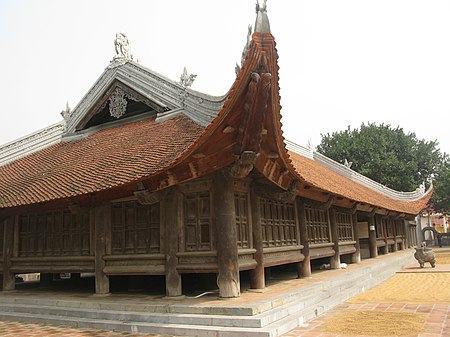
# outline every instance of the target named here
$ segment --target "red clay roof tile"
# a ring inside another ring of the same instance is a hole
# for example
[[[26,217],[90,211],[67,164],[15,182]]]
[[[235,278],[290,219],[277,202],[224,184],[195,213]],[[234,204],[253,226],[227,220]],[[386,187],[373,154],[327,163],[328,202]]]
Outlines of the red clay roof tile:
[[[414,201],[408,201],[396,200],[384,195],[341,175],[317,162],[313,160],[300,155],[291,151],[287,151],[290,157],[295,169],[301,178],[307,183],[317,188],[348,199],[359,202],[398,212],[410,214],[417,214],[425,207],[432,193],[427,194],[421,199]]]
[[[158,172],[173,163],[203,132],[204,128],[194,123],[188,117],[180,116],[160,123],[150,120],[141,121],[102,130],[83,139],[75,141],[62,142],[15,161],[0,168],[0,208],[6,208],[77,196],[95,192],[121,185]]]

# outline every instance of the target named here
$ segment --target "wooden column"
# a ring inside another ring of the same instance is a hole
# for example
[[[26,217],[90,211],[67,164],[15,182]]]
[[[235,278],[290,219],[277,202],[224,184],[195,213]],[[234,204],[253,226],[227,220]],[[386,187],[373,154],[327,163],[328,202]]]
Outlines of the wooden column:
[[[166,264],[165,267],[165,276],[166,296],[171,297],[182,296],[182,281],[181,274],[177,271],[178,259],[177,254],[179,250],[180,233],[182,233],[183,215],[183,197],[178,188],[173,188],[166,196],[162,204],[164,217],[165,235]]]
[[[253,289],[265,289],[264,257],[263,250],[263,243],[261,223],[261,218],[260,205],[256,191],[255,184],[253,184],[252,189],[250,193],[251,203],[253,245],[253,247],[256,251],[254,257],[257,263],[256,269],[250,270],[250,287]]]
[[[0,236],[2,240],[2,247],[1,245],[0,250],[1,256],[0,254],[1,265],[2,269],[0,269],[0,291],[3,290],[3,274],[4,256],[5,256],[4,251],[4,247],[3,243],[5,240],[5,232],[6,232],[5,228],[5,224],[6,222],[4,218],[0,217]]]
[[[302,252],[304,256],[304,260],[298,264],[297,269],[297,273],[299,277],[304,278],[309,278],[312,274],[311,270],[310,255],[309,238],[307,230],[305,204],[303,200],[297,197],[296,202],[296,206],[298,210],[299,220],[300,243],[303,247]]]
[[[392,223],[391,224],[394,238],[393,252],[394,252],[398,251],[397,234],[397,226],[396,221],[388,218],[388,222]]]
[[[356,211],[353,215],[352,213],[352,221],[353,229],[355,244],[356,251],[352,255],[352,263],[360,263],[361,261],[360,245],[359,236],[359,231],[358,227],[357,216]]]
[[[408,243],[409,241],[407,237],[408,233],[409,227],[404,219],[401,219],[401,225],[403,229],[402,242],[402,250],[404,250],[408,248],[409,247]]]
[[[231,173],[227,170],[221,170],[214,174],[213,182],[214,190],[213,196],[215,217],[218,269],[218,277],[217,281],[219,289],[219,296],[223,298],[239,297],[240,291],[239,271],[237,241],[235,212],[234,193],[233,179]]]
[[[388,238],[387,240],[388,235],[387,226],[387,221],[383,224],[382,218],[380,218],[381,224],[382,222],[382,227],[384,234],[384,238],[385,244],[383,248],[383,254],[385,255],[389,253]]]
[[[17,222],[18,218],[16,216],[7,218],[4,222],[4,227],[3,260],[3,291],[9,291],[15,289],[15,274],[11,272],[12,263],[11,259],[14,255],[14,250],[15,242],[14,238],[15,228],[17,226]]]
[[[331,257],[330,261],[331,269],[340,269],[340,261],[339,242],[338,231],[336,221],[336,212],[334,208],[330,208],[329,210],[329,214],[331,229],[331,233],[333,244],[333,248],[335,252],[334,256]]]
[[[109,294],[110,291],[109,276],[104,273],[105,263],[104,257],[107,253],[108,246],[110,242],[111,226],[110,227],[111,217],[111,208],[109,203],[103,203],[95,207],[95,284],[96,294],[103,295]]]
[[[377,242],[376,238],[375,221],[375,217],[376,216],[372,215],[368,217],[368,221],[369,239],[369,249],[370,257],[373,258],[377,257],[378,255]]]

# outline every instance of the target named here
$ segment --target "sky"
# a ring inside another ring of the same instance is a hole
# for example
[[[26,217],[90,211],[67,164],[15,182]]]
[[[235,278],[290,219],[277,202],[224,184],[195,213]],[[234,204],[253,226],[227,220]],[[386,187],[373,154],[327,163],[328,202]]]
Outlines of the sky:
[[[319,145],[322,134],[358,127],[363,123],[373,122],[402,127],[405,132],[414,132],[419,139],[437,140],[442,152],[450,153],[450,0],[268,0],[267,9],[279,56],[282,124],[285,138],[302,145]],[[129,0],[125,1],[73,0],[0,0],[0,58],[1,70],[0,93],[0,145],[62,120],[60,113],[68,103],[73,109],[102,73],[114,56],[114,40],[116,31],[125,32],[130,42],[130,51],[141,64],[178,82],[184,66],[190,72],[198,75],[192,88],[212,95],[224,95],[235,81],[235,63],[240,63],[241,53],[246,41],[247,27],[255,21],[255,0]]]

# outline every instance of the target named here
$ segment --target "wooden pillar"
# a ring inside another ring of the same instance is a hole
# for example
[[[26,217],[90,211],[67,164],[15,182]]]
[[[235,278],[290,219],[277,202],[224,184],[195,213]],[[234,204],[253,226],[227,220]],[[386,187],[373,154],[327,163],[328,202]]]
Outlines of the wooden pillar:
[[[368,221],[369,239],[369,249],[370,257],[373,258],[377,257],[378,255],[377,242],[376,238],[375,221],[375,217],[376,216],[372,215],[368,217]]]
[[[331,233],[333,244],[333,248],[335,252],[334,256],[331,257],[330,261],[331,269],[340,269],[340,260],[339,243],[338,230],[336,220],[336,212],[334,208],[330,208],[329,213],[330,222],[331,228]]]
[[[393,252],[394,252],[398,251],[397,234],[397,225],[394,219],[389,219],[388,220],[391,224],[393,232],[394,239]]]
[[[109,294],[110,290],[109,276],[104,273],[105,263],[104,257],[107,253],[108,246],[110,242],[110,229],[111,209],[109,203],[103,203],[95,207],[95,286],[96,294],[103,295]]]
[[[408,242],[410,241],[407,236],[408,234],[409,227],[407,223],[404,219],[400,219],[402,230],[403,228],[402,243],[402,250],[405,250],[409,247]]]
[[[303,246],[302,253],[304,256],[304,260],[299,263],[297,267],[297,273],[299,277],[303,278],[307,278],[311,277],[312,273],[311,271],[310,254],[309,239],[307,230],[305,204],[303,200],[297,197],[296,202],[296,206],[298,210],[299,220],[300,243]]]
[[[353,229],[355,244],[356,251],[352,255],[352,263],[360,263],[361,261],[360,243],[359,238],[359,231],[358,227],[357,216],[356,211],[353,215],[352,213],[352,221]]]
[[[15,289],[15,274],[11,270],[12,264],[11,259],[14,255],[14,250],[15,242],[14,238],[15,228],[17,224],[18,217],[8,217],[4,222],[4,232],[3,255],[3,291],[9,291]]]
[[[388,224],[387,220],[383,225],[382,217],[381,216],[380,220],[382,224],[382,228],[384,232],[384,238],[385,244],[383,248],[383,254],[385,255],[389,253],[389,248],[388,241],[387,236],[388,238],[387,224]]]
[[[240,288],[238,256],[235,211],[233,179],[231,173],[227,170],[221,170],[214,174],[213,183],[214,187],[213,200],[215,214],[216,238],[218,265],[218,277],[217,282],[219,289],[219,296],[223,298],[240,297]]]
[[[265,289],[264,257],[263,250],[263,243],[261,223],[261,218],[260,205],[255,186],[253,183],[252,188],[250,195],[251,201],[252,223],[253,247],[256,251],[254,255],[257,264],[256,268],[250,271],[250,287],[253,289]]]
[[[178,188],[173,188],[166,196],[162,203],[165,229],[165,245],[166,255],[165,276],[166,296],[171,297],[182,296],[182,281],[181,274],[177,271],[178,259],[177,254],[179,250],[179,244],[180,240],[179,236],[182,232],[183,216],[183,197]]]
[[[404,234],[405,232],[404,239],[404,245],[403,249],[410,248],[412,245],[412,230],[411,232],[410,227],[407,223],[407,221],[402,220],[404,229]]]

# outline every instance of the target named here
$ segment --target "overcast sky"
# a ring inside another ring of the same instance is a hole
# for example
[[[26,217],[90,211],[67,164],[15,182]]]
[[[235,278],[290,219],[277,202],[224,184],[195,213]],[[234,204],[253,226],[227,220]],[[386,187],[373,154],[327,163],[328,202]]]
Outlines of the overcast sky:
[[[269,0],[267,5],[272,33],[276,39],[279,58],[283,131],[286,138],[305,146],[310,139],[315,146],[320,142],[320,134],[357,127],[364,122],[384,123],[403,127],[406,132],[415,132],[420,139],[438,140],[442,151],[450,153],[450,0],[311,0],[307,1]],[[182,0],[176,1],[162,0],[128,1],[62,0],[0,0],[0,63],[2,68],[0,86],[0,145],[61,120],[60,111],[64,109],[67,101],[73,109],[101,74],[115,54],[113,41],[118,30],[128,35],[131,52],[143,65],[177,81],[185,65],[190,73],[199,74],[192,88],[213,95],[225,95],[235,79],[234,66],[239,62],[246,38],[248,24],[255,24],[255,0]]]

